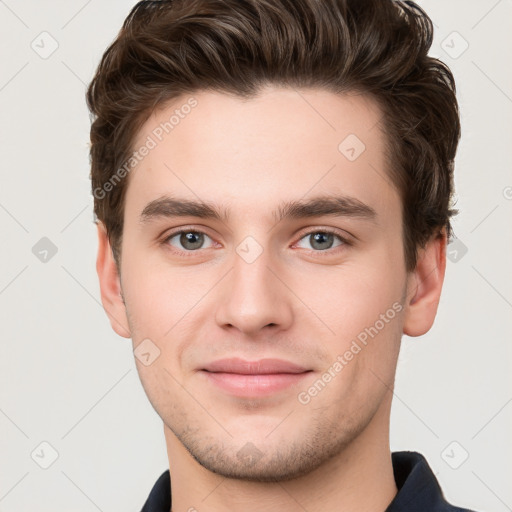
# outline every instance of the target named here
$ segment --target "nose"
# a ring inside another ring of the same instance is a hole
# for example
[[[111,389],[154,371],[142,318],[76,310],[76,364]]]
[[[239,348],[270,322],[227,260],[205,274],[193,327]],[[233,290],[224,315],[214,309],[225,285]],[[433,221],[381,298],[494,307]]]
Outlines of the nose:
[[[293,295],[279,277],[278,263],[270,256],[269,252],[264,250],[255,261],[249,262],[235,253],[233,268],[222,282],[217,299],[216,320],[218,325],[224,328],[228,327],[237,329],[248,336],[256,336],[262,329],[285,330],[290,327],[293,316]]]

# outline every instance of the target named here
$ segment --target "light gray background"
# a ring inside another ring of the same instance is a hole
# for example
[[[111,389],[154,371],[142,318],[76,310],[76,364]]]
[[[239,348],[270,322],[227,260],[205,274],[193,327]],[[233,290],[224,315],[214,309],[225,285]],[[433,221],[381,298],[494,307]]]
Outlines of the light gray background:
[[[95,263],[97,243],[90,190],[88,156],[89,119],[83,94],[102,55],[135,2],[123,0],[45,1],[0,0],[1,65],[0,70],[1,145],[0,220],[2,240],[0,286],[1,336],[0,379],[0,509],[4,511],[139,511],[156,478],[168,465],[161,421],[148,403],[137,375],[129,341],[113,333],[101,305]],[[457,207],[462,211],[453,223],[460,242],[449,248],[451,254],[437,320],[430,333],[420,338],[403,338],[392,416],[391,448],[422,451],[439,479],[448,499],[459,505],[494,512],[512,511],[512,388],[511,384],[512,294],[512,195],[511,148],[512,106],[511,38],[512,1],[426,0],[420,3],[434,20],[436,32],[431,54],[447,62],[456,76],[463,128],[456,165]],[[31,250],[42,237],[48,237],[59,250],[44,263]],[[51,462],[52,452],[45,440],[59,455],[47,470],[39,466]],[[59,47],[49,56],[40,54],[51,50],[54,39]]]

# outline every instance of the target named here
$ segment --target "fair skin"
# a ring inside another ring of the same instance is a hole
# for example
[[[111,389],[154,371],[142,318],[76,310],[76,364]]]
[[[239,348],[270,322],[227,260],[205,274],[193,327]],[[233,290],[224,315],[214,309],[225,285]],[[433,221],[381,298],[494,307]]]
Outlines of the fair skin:
[[[131,172],[126,193],[121,267],[118,273],[103,225],[98,223],[99,246],[97,264],[102,300],[115,332],[133,340],[134,349],[148,337],[161,353],[148,367],[136,359],[140,379],[153,406],[163,421],[172,485],[172,511],[230,511],[384,511],[396,494],[389,444],[389,419],[395,370],[402,334],[419,337],[430,329],[436,316],[445,270],[446,236],[432,239],[419,254],[417,268],[409,274],[405,270],[400,199],[386,172],[379,108],[365,96],[339,95],[316,89],[267,88],[250,101],[210,91],[194,92],[198,104]],[[267,381],[241,377],[242,392],[220,386],[204,368],[214,361],[235,356],[251,362],[273,357],[300,365],[304,371],[273,392],[265,388]],[[374,209],[375,215],[326,215],[286,217],[278,222],[273,213],[283,202],[347,195]],[[225,219],[162,215],[141,220],[140,215],[148,203],[165,195],[193,201],[201,200],[231,214]],[[375,326],[382,314],[389,315],[376,333],[319,392],[307,394],[311,400],[299,400],[368,327]],[[154,113],[141,129],[133,146],[139,148],[155,128],[192,96],[188,94]],[[367,148],[352,162],[337,149],[348,134],[356,134]],[[250,263],[236,250],[240,244],[247,251],[264,250]],[[204,234],[187,239],[174,234],[179,228]],[[333,229],[336,235],[314,237]],[[393,304],[402,306],[391,315]]]

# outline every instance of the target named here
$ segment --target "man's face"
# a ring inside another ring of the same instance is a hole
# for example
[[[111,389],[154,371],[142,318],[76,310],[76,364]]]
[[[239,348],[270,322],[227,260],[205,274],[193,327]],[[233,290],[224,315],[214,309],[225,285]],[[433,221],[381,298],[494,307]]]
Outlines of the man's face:
[[[376,105],[362,95],[339,96],[326,91],[268,88],[255,99],[246,100],[212,92],[194,93],[198,105],[188,110],[169,133],[154,131],[193,95],[184,96],[150,118],[139,132],[134,149],[146,144],[149,135],[157,143],[131,172],[126,197],[122,248],[121,285],[134,348],[144,341],[147,362],[160,355],[148,366],[136,360],[140,377],[149,399],[166,426],[166,436],[176,436],[203,466],[225,476],[266,480],[288,478],[307,473],[341,451],[375,421],[385,430],[390,395],[403,325],[403,310],[407,281],[403,251],[401,205],[399,195],[387,177],[383,136],[378,124],[381,114]],[[148,204],[165,196],[178,200],[204,201],[228,217],[222,219],[194,216],[141,215]],[[301,212],[278,219],[289,203],[345,196],[374,209],[374,216],[360,208],[353,215]],[[253,362],[275,358],[298,366],[294,375],[277,366],[278,374],[254,376],[255,368],[245,367],[251,375],[240,375],[240,367],[215,362],[229,358]]]

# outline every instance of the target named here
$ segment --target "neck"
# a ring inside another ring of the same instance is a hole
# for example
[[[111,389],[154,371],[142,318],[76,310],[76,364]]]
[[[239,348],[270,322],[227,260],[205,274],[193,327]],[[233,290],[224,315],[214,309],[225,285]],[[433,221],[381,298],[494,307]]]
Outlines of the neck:
[[[358,512],[362,510],[380,512],[385,510],[397,493],[389,445],[389,410],[384,403],[369,424],[354,441],[341,452],[307,475],[291,480],[274,483],[250,482],[226,478],[211,472],[199,464],[184,447],[171,430],[164,426],[164,430],[170,464],[172,503],[172,512],[192,512],[206,509],[210,512],[230,512],[234,510],[278,512],[295,512],[302,509],[311,512]]]

